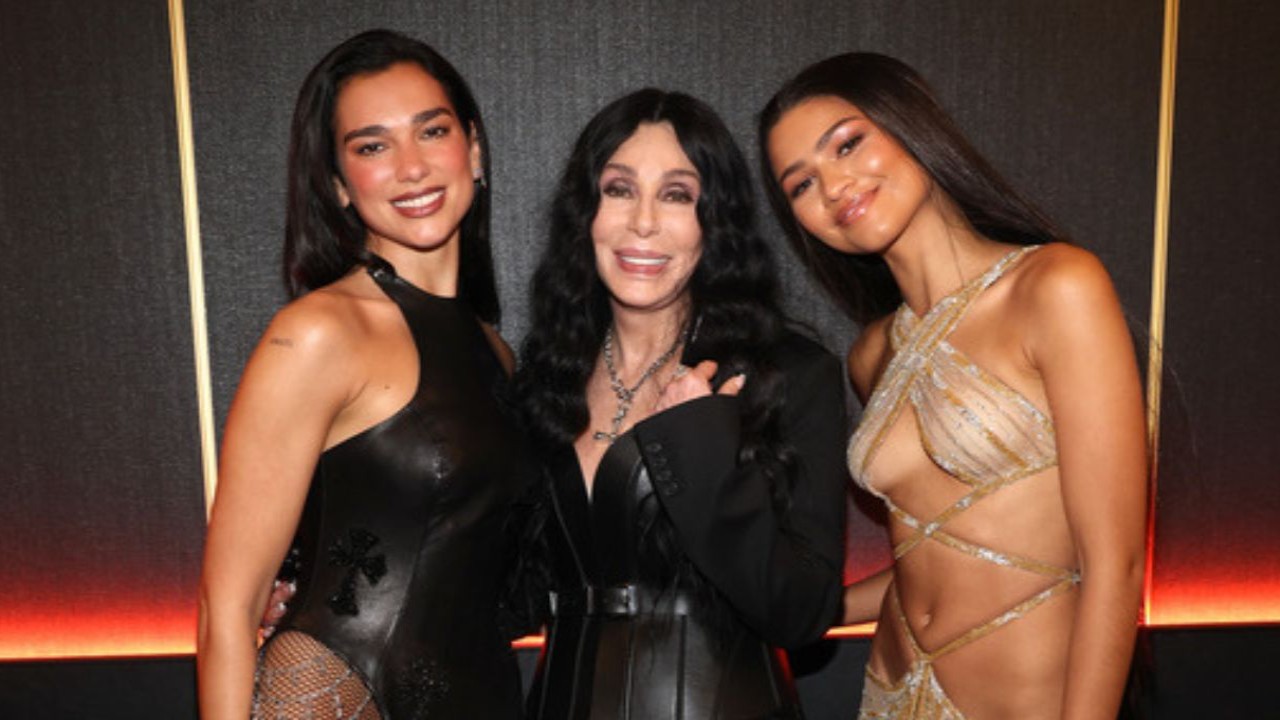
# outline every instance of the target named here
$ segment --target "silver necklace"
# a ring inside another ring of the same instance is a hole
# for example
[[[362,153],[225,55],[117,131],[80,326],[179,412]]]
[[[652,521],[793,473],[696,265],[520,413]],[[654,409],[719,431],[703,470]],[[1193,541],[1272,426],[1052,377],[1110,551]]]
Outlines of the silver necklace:
[[[602,349],[603,358],[609,377],[610,387],[618,401],[617,409],[611,423],[611,430],[607,432],[598,430],[593,433],[593,440],[613,443],[620,434],[621,426],[632,405],[635,395],[644,383],[673,357],[683,340],[683,332],[678,333],[672,345],[649,366],[629,389],[624,385],[618,373],[613,354],[615,338],[612,325],[606,331]]]

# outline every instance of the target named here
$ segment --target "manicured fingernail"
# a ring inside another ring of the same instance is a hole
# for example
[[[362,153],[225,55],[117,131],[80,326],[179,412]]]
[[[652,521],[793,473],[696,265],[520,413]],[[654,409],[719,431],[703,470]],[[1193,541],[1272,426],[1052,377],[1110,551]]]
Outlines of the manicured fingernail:
[[[292,594],[297,592],[297,586],[296,581],[292,580],[288,582],[289,592]]]

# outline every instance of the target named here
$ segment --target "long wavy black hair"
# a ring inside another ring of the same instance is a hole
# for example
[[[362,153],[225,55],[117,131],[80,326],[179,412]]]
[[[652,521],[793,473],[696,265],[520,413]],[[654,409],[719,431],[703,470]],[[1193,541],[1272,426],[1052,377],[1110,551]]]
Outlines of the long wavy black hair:
[[[292,121],[288,160],[287,209],[283,276],[292,298],[337,280],[355,266],[370,263],[371,256],[366,246],[367,227],[354,208],[341,206],[333,180],[340,177],[333,126],[336,100],[344,85],[351,77],[375,73],[398,63],[415,63],[440,83],[462,128],[473,132],[480,146],[484,177],[490,178],[486,128],[473,95],[460,74],[445,58],[424,43],[388,30],[368,30],[348,39],[329,52],[308,74],[299,92]],[[458,294],[481,319],[494,324],[500,318],[499,302],[494,279],[489,236],[490,192],[486,184],[476,186],[474,199],[461,224]]]
[[[877,255],[849,255],[832,249],[806,231],[795,217],[769,162],[768,137],[784,113],[808,99],[821,96],[836,96],[856,106],[872,122],[895,139],[930,176],[935,186],[951,198],[977,233],[1002,242],[1021,245],[1067,240],[1043,213],[1017,193],[974,148],[939,104],[931,88],[915,70],[897,59],[874,53],[849,53],[828,58],[810,66],[785,83],[760,112],[758,127],[761,173],[768,198],[792,246],[813,275],[844,312],[861,324],[890,312],[902,302],[901,294],[883,259]]]
[[[532,283],[532,326],[525,339],[514,384],[530,432],[542,447],[569,444],[588,429],[587,383],[601,351],[604,335],[612,320],[609,292],[597,275],[591,229],[600,201],[600,176],[607,161],[642,123],[669,123],[700,178],[701,191],[695,207],[702,234],[702,253],[687,287],[698,332],[682,358],[687,365],[709,357],[721,363],[721,376],[745,371],[750,378],[741,394],[742,438],[738,460],[762,464],[773,485],[775,509],[787,504],[794,464],[779,436],[778,420],[782,402],[781,375],[770,359],[770,352],[783,338],[788,326],[779,305],[779,284],[771,252],[757,233],[748,163],[725,125],[709,106],[688,95],[649,88],[637,91],[611,102],[592,118],[581,133],[559,181],[550,214],[549,236]],[[652,497],[644,516],[642,559],[657,574],[681,558],[672,527]],[[696,584],[691,569],[684,566],[680,573]]]

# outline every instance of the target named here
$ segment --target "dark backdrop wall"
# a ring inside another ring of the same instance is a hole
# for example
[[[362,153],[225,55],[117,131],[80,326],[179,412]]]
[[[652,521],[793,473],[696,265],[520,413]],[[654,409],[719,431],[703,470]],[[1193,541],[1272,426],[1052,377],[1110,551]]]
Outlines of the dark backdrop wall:
[[[0,636],[0,658],[188,652],[200,555],[203,509],[190,317],[167,18],[163,4],[132,2],[128,8],[54,0],[36,3],[5,3],[0,11],[0,232]]]
[[[1280,112],[1280,56],[1275,43],[1280,27],[1280,5],[1187,3],[1179,58],[1170,221],[1166,347],[1167,369],[1162,407],[1163,431],[1150,615],[1155,624],[1189,625],[1205,622],[1277,622],[1280,617],[1280,445],[1273,437],[1280,428],[1280,377],[1274,367],[1280,347],[1280,289],[1274,277],[1280,267],[1279,206],[1271,196],[1280,183],[1280,146],[1269,118]]]
[[[585,121],[608,100],[650,84],[690,92],[716,106],[753,158],[754,115],[783,80],[811,61],[854,48],[898,54],[927,75],[977,143],[1016,184],[1045,205],[1081,243],[1101,253],[1114,273],[1131,315],[1144,322],[1150,300],[1150,249],[1159,84],[1160,6],[1154,2],[1120,11],[1107,3],[1031,5],[1013,0],[977,3],[826,2],[784,3],[755,1],[724,4],[669,1],[586,5],[539,2],[391,2],[353,7],[348,3],[239,2],[232,14],[220,3],[192,3],[187,7],[192,89],[216,412],[223,419],[239,373],[262,329],[283,298],[279,277],[285,152],[292,102],[304,74],[327,50],[359,29],[391,26],[425,39],[451,59],[473,86],[487,116],[493,165],[495,251],[504,308],[503,333],[513,342],[525,333],[527,282],[542,242],[546,204],[571,143]],[[854,330],[808,283],[761,203],[761,223],[775,239],[793,313],[820,330],[832,348],[844,352]],[[887,562],[887,549],[877,526],[858,521],[851,539],[850,574],[861,575]]]
[[[215,425],[223,420],[242,364],[283,294],[279,276],[286,137],[294,94],[305,72],[328,48],[362,28],[389,27],[423,38],[447,55],[471,82],[486,115],[493,157],[494,227],[506,338],[516,343],[525,332],[527,280],[541,245],[545,204],[576,131],[603,102],[642,85],[690,91],[718,108],[752,157],[753,115],[782,80],[810,61],[855,48],[899,55],[925,73],[980,150],[1110,268],[1140,338],[1150,323],[1156,157],[1164,3],[979,1],[644,2],[587,4],[528,0],[353,3],[288,0],[186,1],[186,19],[205,292],[193,306],[207,311]],[[0,715],[7,717],[192,717],[194,601],[203,531],[200,447],[167,14],[160,2],[120,0],[102,8],[65,0],[6,4],[0,12],[0,86],[11,100],[0,107],[0,242],[6,261],[0,268],[0,472],[6,481],[0,520],[0,659],[26,659],[0,667]],[[1274,433],[1280,388],[1264,363],[1275,355],[1275,204],[1262,190],[1277,185],[1279,146],[1265,122],[1280,106],[1275,38],[1280,9],[1241,1],[1188,4],[1182,20],[1167,302],[1162,447],[1150,617],[1157,625],[1280,621],[1280,552]],[[1232,630],[1227,641],[1210,630],[1157,634],[1149,648],[1148,693],[1173,698],[1189,677],[1258,651],[1266,632],[1254,626]],[[828,643],[795,658],[811,718],[848,717],[857,697],[866,641]],[[777,247],[792,311],[841,353],[857,332],[812,288],[779,240]],[[850,538],[849,576],[862,576],[888,562],[883,532],[858,501]],[[32,658],[175,655],[173,659],[35,663]],[[1157,705],[1159,717],[1198,717],[1190,701]],[[774,221],[762,214],[762,228],[780,240]]]

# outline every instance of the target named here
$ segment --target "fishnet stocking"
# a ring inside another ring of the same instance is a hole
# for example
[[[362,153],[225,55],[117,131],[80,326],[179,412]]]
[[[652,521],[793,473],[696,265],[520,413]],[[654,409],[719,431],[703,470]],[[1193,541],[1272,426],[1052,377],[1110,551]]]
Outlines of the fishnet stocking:
[[[330,649],[307,634],[295,631],[283,633],[264,646],[260,656],[256,674],[252,720],[382,720],[377,706],[360,675]]]

